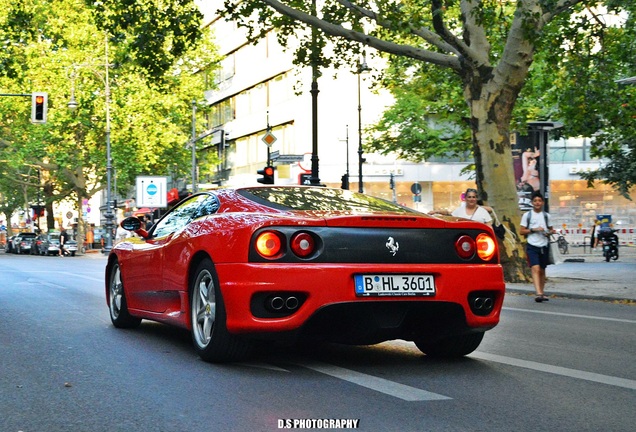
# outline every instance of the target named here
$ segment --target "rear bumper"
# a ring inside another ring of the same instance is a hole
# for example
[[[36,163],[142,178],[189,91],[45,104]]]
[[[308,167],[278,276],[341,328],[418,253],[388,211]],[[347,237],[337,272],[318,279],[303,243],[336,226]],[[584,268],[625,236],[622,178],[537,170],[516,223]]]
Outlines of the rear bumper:
[[[231,333],[240,334],[295,332],[309,331],[313,333],[326,331],[332,328],[336,336],[340,333],[343,337],[348,330],[358,331],[365,328],[370,339],[406,338],[410,332],[456,333],[487,330],[495,326],[499,321],[505,288],[501,266],[497,264],[459,265],[455,264],[415,265],[329,264],[324,265],[270,264],[217,264],[216,268],[227,315],[227,328]],[[354,274],[369,274],[410,273],[435,275],[436,294],[432,297],[356,297],[354,286]],[[302,304],[292,314],[282,317],[258,317],[253,314],[253,298],[262,298],[264,293],[281,293],[295,292],[303,297]],[[471,293],[487,292],[493,299],[492,310],[485,316],[475,315],[469,305]]]

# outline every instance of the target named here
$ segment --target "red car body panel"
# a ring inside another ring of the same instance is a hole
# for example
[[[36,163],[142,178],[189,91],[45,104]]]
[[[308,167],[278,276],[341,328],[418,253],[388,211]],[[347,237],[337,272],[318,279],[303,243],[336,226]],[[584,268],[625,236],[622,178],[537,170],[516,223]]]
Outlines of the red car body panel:
[[[226,326],[229,333],[252,335],[292,332],[300,329],[319,311],[331,305],[366,303],[446,303],[460,306],[464,312],[466,328],[482,331],[490,329],[499,322],[505,289],[502,268],[498,261],[498,253],[488,262],[391,263],[389,259],[380,263],[334,262],[280,262],[276,261],[250,262],[250,249],[254,232],[264,227],[333,228],[348,228],[427,229],[432,232],[454,230],[480,230],[494,237],[491,228],[479,223],[451,218],[442,219],[420,214],[375,213],[356,215],[345,212],[295,211],[279,210],[254,202],[232,191],[214,191],[221,203],[216,213],[199,218],[166,237],[130,238],[114,247],[109,258],[109,267],[115,258],[119,263],[129,311],[133,316],[167,323],[191,329],[189,299],[190,280],[194,261],[203,254],[213,262],[227,313]],[[436,294],[431,297],[360,297],[355,294],[354,279],[355,274],[432,274],[435,278]],[[269,292],[300,292],[307,298],[293,314],[281,317],[258,317],[253,314],[250,305],[255,295]],[[494,303],[491,313],[481,316],[471,312],[468,294],[480,291],[491,292]],[[435,249],[435,243],[421,246]],[[109,302],[107,279],[106,298]]]
[[[227,307],[227,328],[232,332],[243,333],[297,330],[319,309],[335,303],[354,302],[379,302],[377,297],[357,297],[354,291],[354,274],[367,273],[422,273],[435,275],[437,291],[436,296],[431,298],[413,297],[392,297],[384,298],[380,301],[433,302],[450,302],[460,304],[465,310],[469,309],[466,291],[490,290],[499,292],[494,313],[483,318],[472,314],[466,316],[468,326],[485,330],[494,327],[499,321],[499,313],[504,296],[505,284],[496,282],[502,278],[501,269],[487,266],[471,266],[466,268],[466,272],[455,272],[451,265],[423,265],[418,267],[399,265],[328,265],[318,271],[310,265],[289,267],[272,265],[265,266],[228,264],[216,266]],[[250,299],[257,291],[282,291],[303,292],[307,294],[307,300],[293,316],[279,319],[265,319],[253,317],[249,312]]]

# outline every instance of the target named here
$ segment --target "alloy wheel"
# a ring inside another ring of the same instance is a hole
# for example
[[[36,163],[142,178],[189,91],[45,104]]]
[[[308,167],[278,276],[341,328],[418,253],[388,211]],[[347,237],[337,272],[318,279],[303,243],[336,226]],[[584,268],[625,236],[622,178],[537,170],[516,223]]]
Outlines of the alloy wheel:
[[[211,339],[216,317],[216,300],[214,282],[211,274],[207,269],[203,269],[198,275],[194,287],[196,291],[193,296],[192,306],[192,325],[196,343],[202,348],[206,347],[209,343]]]

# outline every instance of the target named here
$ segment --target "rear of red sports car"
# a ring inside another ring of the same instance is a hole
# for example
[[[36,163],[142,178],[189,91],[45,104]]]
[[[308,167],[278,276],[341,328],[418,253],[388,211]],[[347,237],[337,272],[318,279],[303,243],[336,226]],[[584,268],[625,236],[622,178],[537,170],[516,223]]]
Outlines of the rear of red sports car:
[[[434,218],[387,202],[348,192],[322,188],[274,187],[219,191],[213,198],[219,202],[214,212],[192,221],[186,230],[164,242],[152,238],[152,230],[143,243],[160,243],[164,247],[163,284],[167,291],[177,291],[174,308],[162,314],[147,314],[137,302],[130,312],[132,316],[182,325],[192,330],[195,347],[204,359],[212,361],[236,360],[247,353],[252,339],[294,340],[307,338],[353,344],[371,344],[393,339],[412,340],[427,355],[462,356],[477,348],[485,332],[498,324],[505,289],[496,240],[490,227],[473,221]],[[121,265],[121,285],[125,291],[137,291],[125,274],[134,259],[134,246],[114,252],[122,262],[132,261]]]

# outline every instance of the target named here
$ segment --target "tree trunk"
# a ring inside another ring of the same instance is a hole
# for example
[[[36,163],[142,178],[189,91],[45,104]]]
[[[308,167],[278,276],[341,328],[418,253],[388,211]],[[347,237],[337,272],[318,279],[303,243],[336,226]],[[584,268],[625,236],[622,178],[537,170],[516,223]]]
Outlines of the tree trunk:
[[[54,186],[49,180],[44,183],[43,189],[46,211],[46,219],[48,231],[54,230],[55,226],[55,217],[53,207],[53,200],[54,196],[53,194]]]
[[[467,101],[470,105],[473,125],[472,130],[476,172],[476,183],[484,201],[495,210],[499,219],[514,235],[514,239],[508,233],[505,241],[499,241],[501,260],[504,272],[504,279],[508,282],[526,282],[530,280],[530,274],[526,260],[524,239],[519,233],[521,213],[518,204],[509,133],[509,118],[513,104],[508,101],[501,90],[484,91],[477,97],[468,96]]]
[[[77,196],[77,212],[78,210],[77,237],[76,239],[77,243],[77,253],[80,254],[82,253],[84,243],[85,235],[85,226],[83,218],[83,199],[82,195],[78,189]]]

